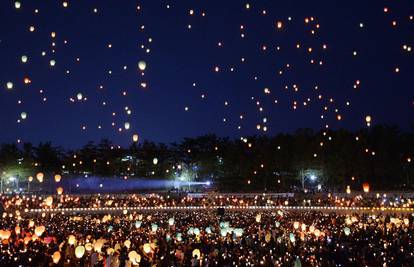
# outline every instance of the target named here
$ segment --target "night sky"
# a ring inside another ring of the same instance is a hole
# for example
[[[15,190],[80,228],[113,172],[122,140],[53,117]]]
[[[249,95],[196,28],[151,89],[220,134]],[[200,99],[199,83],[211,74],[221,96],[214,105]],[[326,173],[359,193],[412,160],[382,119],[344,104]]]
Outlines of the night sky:
[[[414,36],[414,1],[308,1],[162,1],[150,0],[134,1],[122,0],[19,1],[1,0],[0,5],[0,142],[32,142],[49,141],[65,147],[78,147],[90,140],[98,141],[102,138],[108,138],[121,145],[130,144],[135,133],[142,140],[169,142],[209,133],[237,138],[255,134],[273,135],[282,132],[291,132],[298,128],[310,127],[316,130],[341,127],[353,130],[367,127],[366,116],[371,117],[371,127],[378,124],[395,124],[408,130],[414,122],[413,58]],[[147,64],[145,70],[140,70],[138,64],[141,60]]]

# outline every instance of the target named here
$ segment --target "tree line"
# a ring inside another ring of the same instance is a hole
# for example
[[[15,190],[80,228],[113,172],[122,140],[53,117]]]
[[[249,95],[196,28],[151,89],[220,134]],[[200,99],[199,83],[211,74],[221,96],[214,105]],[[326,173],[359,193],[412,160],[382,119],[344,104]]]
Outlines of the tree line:
[[[394,126],[377,126],[353,132],[344,129],[321,131],[314,131],[310,129],[300,129],[293,133],[281,133],[274,136],[252,136],[241,139],[222,138],[212,134],[191,138],[185,138],[181,141],[168,144],[145,141],[137,143],[133,142],[129,147],[119,147],[106,138],[97,143],[91,141],[79,149],[67,150],[48,142],[35,145],[29,143],[18,144],[10,143],[0,145],[0,171],[3,176],[12,175],[24,180],[38,172],[43,172],[46,179],[52,179],[55,173],[68,178],[81,175],[110,177],[174,179],[179,178],[202,181],[210,180],[219,186],[228,189],[254,189],[283,190],[299,187],[304,175],[315,173],[317,178],[314,184],[320,184],[324,187],[341,189],[348,184],[359,190],[362,183],[368,182],[373,189],[399,189],[412,187],[414,175],[414,133],[401,130]]]

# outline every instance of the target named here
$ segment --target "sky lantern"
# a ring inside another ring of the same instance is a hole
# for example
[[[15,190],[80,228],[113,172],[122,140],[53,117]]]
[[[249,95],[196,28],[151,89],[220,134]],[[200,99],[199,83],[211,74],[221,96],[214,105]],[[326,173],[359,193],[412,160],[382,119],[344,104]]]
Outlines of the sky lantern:
[[[201,253],[199,249],[194,249],[192,253],[192,257],[197,257],[197,259],[200,259],[201,257]]]
[[[36,174],[36,179],[41,183],[42,183],[44,178],[44,174],[41,172],[40,172]]]
[[[85,250],[89,252],[90,251],[94,248],[93,247],[91,243],[86,243],[85,246]]]
[[[156,158],[153,159],[153,164],[156,165],[157,165],[158,161],[158,159]]]
[[[129,251],[128,257],[131,262],[135,265],[138,265],[141,260],[141,256],[135,251],[131,251],[130,253]]]
[[[277,29],[281,29],[283,26],[283,25],[282,21],[279,21],[276,23]]]
[[[42,235],[44,232],[45,231],[45,227],[43,226],[39,226],[35,228],[35,235],[38,237],[42,236]]]
[[[76,241],[76,237],[74,235],[70,235],[68,238],[68,241],[69,245],[74,245]]]
[[[130,240],[126,240],[124,243],[125,247],[127,247],[129,249],[131,245],[131,241]]]
[[[79,94],[78,92],[76,98],[77,96],[77,100],[81,101],[83,98],[83,94],[79,92]]]
[[[56,61],[52,59],[51,61],[50,59],[50,66],[52,66],[52,67],[56,65]]]
[[[351,193],[351,189],[349,185],[347,185],[346,189],[346,193],[349,194]]]
[[[144,244],[143,249],[143,251],[147,254],[151,252],[151,245],[149,243],[145,243],[147,244]]]
[[[260,223],[261,221],[261,214],[257,214],[255,219],[257,223]]]
[[[139,60],[138,65],[139,70],[144,71],[146,68],[146,62],[144,61],[140,61]]]
[[[6,88],[10,90],[13,89],[13,85],[14,86],[12,82],[7,82],[6,84]]]
[[[293,225],[294,229],[298,229],[299,227],[299,222],[295,221]]]
[[[365,119],[367,126],[370,126],[372,119],[370,115],[367,115],[365,118]]]
[[[129,122],[125,122],[124,125],[125,130],[129,130],[130,128],[130,123]]]
[[[0,230],[0,237],[2,240],[6,240],[10,238],[9,237],[11,236],[11,231],[9,230]]]
[[[54,264],[58,264],[59,261],[61,257],[61,255],[59,251],[55,251],[52,256],[52,259]]]
[[[63,191],[64,191],[62,187],[59,187],[55,190],[57,190],[57,194],[60,195],[62,195]]]
[[[62,177],[61,176],[60,174],[56,174],[54,177],[55,182],[60,182]]]
[[[350,228],[349,227],[345,227],[343,230],[345,235],[348,236],[350,233]]]
[[[27,117],[27,113],[25,112],[21,112],[20,117],[21,115],[21,119],[25,120]]]
[[[75,254],[77,258],[82,258],[85,252],[85,247],[83,246],[77,246],[75,250]]]
[[[20,9],[21,7],[21,3],[19,1],[15,1],[15,7],[16,9]]]
[[[106,240],[101,238],[97,240],[96,240],[94,244],[93,245],[94,250],[99,253],[101,252],[103,246],[106,241]]]
[[[21,58],[22,63],[26,63],[28,61],[28,57],[25,55],[24,54]]]
[[[139,138],[138,134],[134,134],[132,140],[133,138],[133,142],[138,142]]]
[[[174,225],[174,218],[169,218],[168,223],[171,227],[172,226]]]
[[[33,180],[33,176],[29,176],[28,179],[29,182],[32,182]]]
[[[364,184],[363,182],[362,188],[363,186],[363,190],[366,194],[367,193],[370,191],[370,187],[369,183],[365,182]]]
[[[52,196],[48,196],[45,200],[45,204],[48,206],[52,206],[53,202],[53,197]]]

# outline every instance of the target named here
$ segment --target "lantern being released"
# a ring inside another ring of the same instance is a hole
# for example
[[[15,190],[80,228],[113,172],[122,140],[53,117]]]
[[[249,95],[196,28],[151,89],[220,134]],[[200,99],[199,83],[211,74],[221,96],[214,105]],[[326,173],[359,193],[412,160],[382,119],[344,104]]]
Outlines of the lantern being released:
[[[35,228],[35,235],[39,237],[44,233],[45,229],[45,227],[43,226],[39,226]]]
[[[142,71],[144,71],[146,68],[146,62],[144,61],[139,61],[138,66],[138,68]]]
[[[62,187],[59,187],[55,190],[57,190],[57,194],[60,195],[62,195],[63,191],[64,191]]]
[[[44,174],[41,172],[40,172],[36,174],[36,179],[41,183],[42,183],[44,178]]]
[[[196,259],[200,259],[201,255],[201,253],[199,249],[194,249],[192,253],[192,256],[198,258]]]
[[[147,254],[151,252],[151,245],[149,243],[145,243],[147,244],[144,244],[143,249],[143,251]]]
[[[138,142],[139,138],[138,134],[134,134],[132,140],[133,138],[133,142],[136,142],[134,143]]]
[[[76,246],[75,253],[76,257],[78,258],[82,258],[85,252],[85,247],[83,246],[78,246],[77,248]]]
[[[363,186],[363,190],[366,194],[367,193],[370,191],[370,187],[369,183],[365,182],[364,184],[363,182],[362,188]]]
[[[56,264],[58,263],[61,257],[61,255],[59,251],[55,251],[52,256],[53,263]]]
[[[57,174],[54,176],[55,182],[60,182],[62,177],[60,176],[62,175]]]

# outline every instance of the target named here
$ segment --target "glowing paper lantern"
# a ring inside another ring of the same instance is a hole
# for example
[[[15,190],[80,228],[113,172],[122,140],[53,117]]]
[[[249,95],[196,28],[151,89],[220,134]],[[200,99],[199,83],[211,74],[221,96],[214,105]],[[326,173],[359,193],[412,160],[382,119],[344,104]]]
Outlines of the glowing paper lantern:
[[[93,246],[95,251],[99,253],[101,252],[103,246],[106,241],[105,239],[99,239],[97,240],[96,240]]]
[[[293,225],[294,229],[298,229],[299,227],[299,222],[296,221],[296,223],[295,221]]]
[[[295,235],[292,233],[290,233],[289,236],[290,241],[293,243],[294,243],[296,239],[295,240]]]
[[[131,243],[131,241],[130,240],[126,240],[124,243],[124,244],[129,250]]]
[[[77,98],[80,102],[83,98],[83,94],[82,93],[78,93],[77,96]]]
[[[21,5],[22,4],[18,1],[15,1],[15,7],[16,9],[20,9]]]
[[[20,116],[21,118],[21,119],[25,120],[27,117],[27,113],[25,112],[21,112]]]
[[[74,245],[76,241],[76,237],[74,235],[70,235],[68,238],[68,244],[70,245]]]
[[[54,177],[55,182],[60,182],[62,177],[60,176],[62,175],[56,174]]]
[[[86,243],[85,246],[85,250],[89,252],[90,251],[94,248],[93,247],[91,243]]]
[[[200,235],[200,232],[199,228],[194,228],[193,234],[194,233],[196,235]]]
[[[158,161],[158,159],[156,158],[153,159],[153,164],[156,165],[157,165]]]
[[[351,189],[349,185],[346,187],[346,193],[349,194],[351,193]]]
[[[53,202],[53,197],[52,196],[48,196],[45,200],[45,204],[48,206],[52,206]]]
[[[24,54],[21,58],[21,60],[24,64],[25,63],[28,61],[28,57],[25,55]]]
[[[366,194],[367,193],[370,191],[370,187],[369,183],[365,182],[364,184],[363,182],[362,188],[363,186],[363,190]]]
[[[75,250],[75,254],[77,258],[82,258],[85,252],[85,247],[83,246],[77,246]]]
[[[135,227],[138,228],[140,228],[142,224],[142,222],[140,221],[136,221],[135,223]]]
[[[29,182],[32,182],[33,180],[33,176],[29,176],[28,179]]]
[[[365,117],[366,124],[367,122],[368,124],[371,123],[372,120],[371,115],[370,117],[369,115]]]
[[[156,232],[158,228],[158,225],[156,224],[151,224],[151,230],[152,232]]]
[[[149,243],[145,243],[147,244],[144,244],[143,249],[143,251],[147,254],[151,252],[151,245]]]
[[[138,142],[139,138],[138,134],[134,134],[133,137],[133,142]]]
[[[141,260],[141,256],[135,251],[131,251],[130,253],[129,251],[128,257],[131,262],[135,265],[138,265]]]
[[[138,64],[138,68],[142,71],[144,71],[146,68],[146,62],[144,61],[139,61]]]
[[[235,228],[237,229],[234,229],[234,232],[237,237],[241,237],[243,234],[243,229],[239,228]]]
[[[201,253],[199,249],[194,249],[192,253],[192,257],[196,257],[198,259],[202,258],[201,257]]]
[[[125,130],[129,130],[130,128],[130,123],[129,122],[125,122],[124,125]]]
[[[261,221],[261,214],[257,214],[255,219],[257,223],[260,223]]]
[[[174,225],[174,218],[169,218],[168,223],[171,227],[172,226]]]
[[[18,236],[20,234],[21,230],[20,226],[16,226],[15,228],[15,232]]]
[[[44,174],[41,172],[40,172],[36,174],[36,179],[41,183],[42,183],[44,178]]]
[[[6,84],[6,88],[10,90],[13,89],[13,85],[14,86],[12,82],[7,82]]]
[[[54,264],[58,264],[59,261],[61,257],[61,255],[59,251],[55,251],[52,256],[52,259]]]
[[[320,235],[320,230],[319,229],[315,229],[314,233],[316,237],[319,237]]]
[[[9,230],[0,230],[0,238],[3,240],[9,239],[11,235],[11,231]]]
[[[59,187],[55,190],[57,190],[57,194],[60,195],[62,195],[63,191],[64,191],[62,187]]]
[[[56,62],[55,60],[50,60],[50,66],[53,66],[51,67],[55,66]]]
[[[349,227],[345,227],[343,230],[346,236],[348,236],[350,233],[350,228]]]
[[[44,234],[45,228],[44,226],[39,226],[35,228],[35,235],[39,237],[42,236],[43,232]]]

